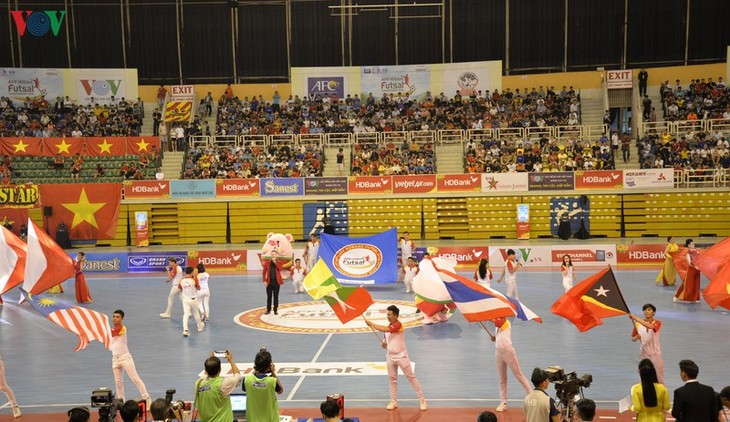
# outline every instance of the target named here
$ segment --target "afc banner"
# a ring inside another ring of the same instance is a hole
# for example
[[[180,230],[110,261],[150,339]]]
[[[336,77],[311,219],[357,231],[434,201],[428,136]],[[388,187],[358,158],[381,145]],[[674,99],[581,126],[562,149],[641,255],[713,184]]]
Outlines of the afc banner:
[[[397,279],[398,263],[397,258],[398,254],[397,245],[397,229],[393,228],[379,234],[365,237],[355,238],[322,234],[319,256],[328,266],[340,283],[357,285],[368,284],[378,284],[395,283]]]

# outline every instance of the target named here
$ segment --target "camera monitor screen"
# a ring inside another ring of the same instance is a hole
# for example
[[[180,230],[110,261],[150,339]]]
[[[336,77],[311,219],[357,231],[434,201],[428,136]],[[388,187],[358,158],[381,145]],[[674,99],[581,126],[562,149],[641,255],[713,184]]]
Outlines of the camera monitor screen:
[[[240,393],[238,394],[230,394],[230,397],[232,408],[234,415],[240,415],[245,414],[246,410],[246,394]]]

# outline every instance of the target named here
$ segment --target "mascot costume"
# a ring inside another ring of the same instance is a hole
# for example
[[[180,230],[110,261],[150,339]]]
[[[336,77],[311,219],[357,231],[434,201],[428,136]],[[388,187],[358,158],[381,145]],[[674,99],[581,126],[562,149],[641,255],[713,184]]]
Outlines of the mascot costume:
[[[456,307],[444,284],[433,265],[433,260],[439,268],[454,270],[452,265],[440,258],[431,258],[429,255],[425,255],[423,260],[419,264],[419,271],[413,280],[413,288],[415,295],[415,300],[416,306],[424,315],[422,320],[422,324],[427,325],[437,322],[446,322],[456,308]]]
[[[292,234],[269,233],[260,254],[263,271],[263,281],[267,286],[273,281],[279,285],[283,284],[285,279],[289,277],[289,269],[293,263],[293,250],[291,242],[293,238]],[[275,268],[275,272],[276,280],[271,280],[272,268],[272,264]],[[275,308],[278,308],[278,288],[277,293]]]

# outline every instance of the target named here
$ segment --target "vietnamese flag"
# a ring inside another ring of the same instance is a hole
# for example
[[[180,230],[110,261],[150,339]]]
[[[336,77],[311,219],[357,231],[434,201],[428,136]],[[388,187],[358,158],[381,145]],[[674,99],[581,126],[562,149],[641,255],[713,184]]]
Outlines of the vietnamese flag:
[[[141,137],[126,137],[126,149],[129,154],[138,155],[143,153],[148,155],[152,150],[153,145],[159,154],[160,144],[158,137]]]
[[[51,214],[46,223],[50,233],[56,233],[59,224],[65,223],[71,240],[113,239],[116,234],[118,217],[121,199],[122,183],[93,183],[91,184],[70,184],[40,185],[41,204],[45,207],[52,207]]]
[[[730,237],[728,237],[706,249],[699,257],[696,262],[696,264],[700,269],[701,273],[711,280],[715,279],[715,277],[726,263],[730,262]]]
[[[21,225],[25,225],[29,215],[29,208],[8,207],[0,208],[0,225],[5,226],[9,225],[13,228],[9,231],[18,236],[20,235],[20,231]]]
[[[126,154],[126,138],[122,137],[87,137],[86,140],[85,154],[92,157],[105,156],[122,156]]]
[[[4,138],[0,137],[0,151],[3,155],[18,156],[42,156],[42,138]]]
[[[730,309],[730,263],[726,263],[715,276],[708,285],[702,292],[702,296],[711,308],[714,309],[719,306]]]
[[[83,138],[57,138],[53,137],[51,138],[43,138],[43,143],[44,155],[49,156],[53,156],[60,154],[63,156],[73,156],[78,153],[80,154],[83,152],[84,140]]]

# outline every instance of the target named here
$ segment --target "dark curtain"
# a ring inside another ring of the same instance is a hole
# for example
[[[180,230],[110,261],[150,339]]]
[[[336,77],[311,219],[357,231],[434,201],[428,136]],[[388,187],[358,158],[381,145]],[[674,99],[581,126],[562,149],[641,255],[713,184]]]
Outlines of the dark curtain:
[[[45,35],[37,36],[31,34],[27,29],[24,36],[20,37],[20,45],[22,61],[22,67],[49,68],[64,68],[69,66],[68,60],[67,37],[67,27],[70,23],[68,10],[62,21],[57,35],[53,35],[52,30],[49,29]],[[19,1],[17,9],[11,5],[11,10],[33,11],[36,14],[43,14],[44,11],[57,11],[64,10],[64,5],[62,1],[51,1],[41,4],[37,2],[25,1]],[[12,30],[18,35],[15,22],[12,22]],[[36,17],[32,17],[31,20],[35,21]],[[24,13],[23,18],[28,19]],[[21,64],[16,61],[16,65]]]
[[[264,3],[241,4],[238,8],[238,44],[236,54],[237,69],[239,78],[261,77],[288,77],[286,13],[285,3],[281,1],[271,1]]]
[[[70,17],[71,40],[72,66],[79,68],[124,68],[122,37],[122,23],[121,18],[122,14],[119,0],[107,0],[108,5],[102,5],[96,0],[75,0],[73,10]],[[94,5],[83,4],[93,2]]]
[[[622,58],[623,32],[624,0],[568,0],[568,68],[573,70],[591,68],[598,66],[613,67],[619,66]]]
[[[453,62],[461,62],[495,60],[504,60],[505,56],[505,1],[463,0],[449,0],[453,5],[453,16],[451,20],[454,26],[453,31]]]
[[[510,38],[509,55],[509,66],[511,70],[528,69],[560,69],[563,63],[564,53],[564,0],[510,0],[509,4],[510,8],[509,34]]]
[[[730,43],[730,27],[727,22],[730,15],[730,1],[700,1],[694,0],[690,4],[689,62],[714,61],[725,61],[727,56],[727,47]]]
[[[343,65],[342,50],[341,18],[332,16],[327,6],[340,2],[326,1],[301,1],[293,0],[291,4],[291,63],[292,67],[339,66]]]
[[[17,31],[14,23],[12,23],[12,18],[9,11],[13,9],[9,9],[7,3],[0,4],[0,30],[3,34],[0,38],[0,67],[14,67],[13,56],[14,53],[17,61],[17,51],[16,47]]]
[[[675,65],[679,64],[684,60],[685,38],[686,0],[629,0],[628,20],[627,67],[641,67],[653,65]]]
[[[216,3],[204,4],[183,2],[183,20],[181,28],[183,77],[186,83],[232,83],[233,75],[231,9],[226,3]]]
[[[395,29],[394,20],[389,18],[390,11],[373,11],[371,12],[362,12],[353,18],[352,37],[352,66],[376,65],[395,65]],[[364,0],[356,2],[361,5],[374,4],[383,4],[382,0]]]
[[[176,21],[176,10],[174,2],[169,1],[165,4],[150,4],[150,0],[130,0],[129,14],[130,30],[127,34],[127,52],[128,68],[138,68],[138,76],[140,84],[178,84],[179,78]]]
[[[398,25],[398,48],[399,64],[417,64],[440,63],[444,61],[442,54],[442,17],[416,17],[420,16],[430,16],[445,15],[437,7],[423,6],[421,7],[400,7]],[[435,3],[431,0],[418,0],[417,3]]]

